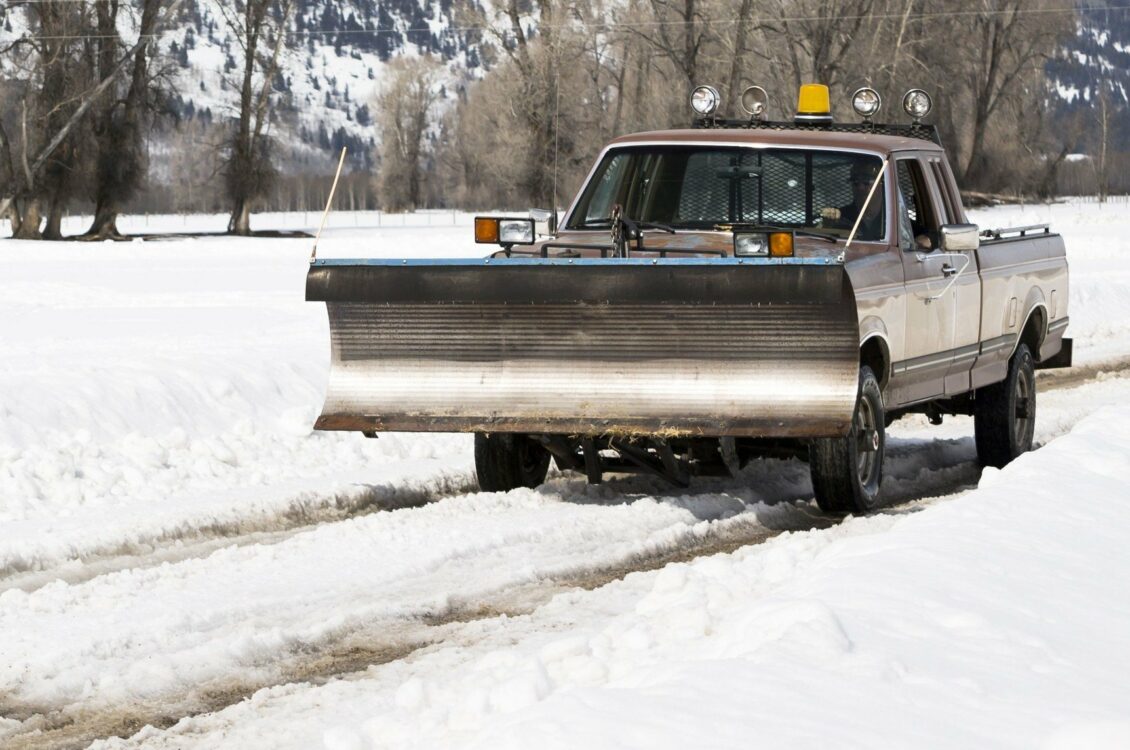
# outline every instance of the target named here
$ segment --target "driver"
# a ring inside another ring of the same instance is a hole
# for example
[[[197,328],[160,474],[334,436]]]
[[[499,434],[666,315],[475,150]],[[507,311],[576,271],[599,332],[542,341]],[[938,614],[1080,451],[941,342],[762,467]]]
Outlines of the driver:
[[[882,240],[884,235],[883,196],[883,182],[881,178],[869,202],[867,198],[873,184],[881,171],[881,164],[872,159],[854,161],[850,171],[850,182],[852,190],[852,202],[844,206],[823,208],[820,213],[823,226],[834,228],[851,230],[863,210],[863,216],[856,234],[857,239],[865,241],[875,241]]]

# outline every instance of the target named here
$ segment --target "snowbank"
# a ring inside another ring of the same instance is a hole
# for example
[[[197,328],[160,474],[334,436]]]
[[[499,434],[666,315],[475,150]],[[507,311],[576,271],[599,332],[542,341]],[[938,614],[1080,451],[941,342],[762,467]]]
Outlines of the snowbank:
[[[1053,443],[1000,471],[988,471],[978,490],[915,514],[855,519],[833,529],[786,535],[759,546],[631,576],[598,590],[563,594],[530,616],[469,626],[448,648],[371,670],[362,678],[315,687],[295,685],[269,689],[219,714],[185,720],[167,733],[146,730],[131,742],[108,742],[103,747],[173,747],[244,746],[352,748],[726,748],[754,744],[765,747],[1120,748],[1130,746],[1130,682],[1130,545],[1130,407],[1104,408]]]

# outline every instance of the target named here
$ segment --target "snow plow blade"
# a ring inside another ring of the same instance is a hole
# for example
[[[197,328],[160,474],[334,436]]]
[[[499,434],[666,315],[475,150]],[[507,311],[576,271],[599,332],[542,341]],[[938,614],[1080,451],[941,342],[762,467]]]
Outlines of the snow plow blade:
[[[585,435],[810,437],[846,435],[854,412],[858,379],[859,341],[855,297],[843,265],[826,259],[649,259],[587,260],[491,258],[472,261],[315,261],[307,276],[307,300],[326,302],[330,325],[331,366],[326,400],[316,430],[495,432]]]

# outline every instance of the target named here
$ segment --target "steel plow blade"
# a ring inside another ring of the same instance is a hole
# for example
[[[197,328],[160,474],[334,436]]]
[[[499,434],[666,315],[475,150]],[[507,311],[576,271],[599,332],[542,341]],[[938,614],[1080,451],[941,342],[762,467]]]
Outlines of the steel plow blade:
[[[308,271],[307,300],[326,302],[331,335],[331,366],[326,402],[315,427],[322,430],[511,432],[592,435],[808,437],[843,435],[850,426],[857,394],[859,337],[854,293],[842,264],[798,259],[788,263],[723,260],[489,260],[441,262],[319,261]]]

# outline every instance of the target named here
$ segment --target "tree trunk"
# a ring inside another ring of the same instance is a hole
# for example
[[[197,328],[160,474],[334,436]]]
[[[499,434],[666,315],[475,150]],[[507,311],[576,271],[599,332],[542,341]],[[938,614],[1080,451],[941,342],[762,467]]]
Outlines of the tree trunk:
[[[61,224],[64,200],[57,194],[50,200],[46,225],[42,234],[42,238],[46,240],[59,240],[63,239],[61,232]]]
[[[38,199],[31,199],[26,204],[23,217],[18,228],[13,236],[14,239],[35,240],[42,239],[42,235],[40,231],[41,219],[40,205]]]
[[[116,226],[116,221],[119,211],[111,200],[97,205],[92,225],[82,237],[82,239],[97,240],[111,239],[116,240],[124,239]]]
[[[1107,148],[1109,137],[1107,96],[1105,87],[1099,93],[1101,134],[1097,181],[1099,204],[1106,203],[1108,188]]]
[[[749,18],[752,12],[753,0],[742,0],[736,26],[727,91],[727,103],[732,117],[742,117],[745,113],[741,106],[739,91],[744,64],[745,50],[747,42],[748,24]]]
[[[19,210],[14,200],[8,200],[7,203],[0,202],[0,205],[3,205],[3,211],[0,211],[0,216],[6,215],[9,220],[12,236],[15,237],[19,232],[22,220]]]
[[[250,209],[250,203],[245,200],[239,200],[229,219],[228,232],[240,236],[250,236],[251,232],[249,223]]]
[[[985,188],[981,181],[985,171],[984,134],[984,126],[975,126],[969,156],[961,184],[974,188]]]

